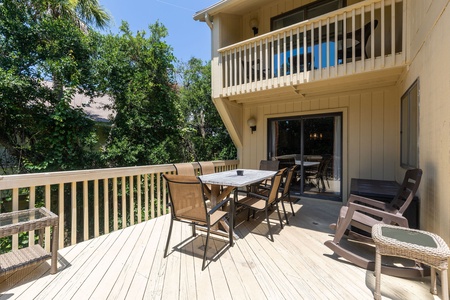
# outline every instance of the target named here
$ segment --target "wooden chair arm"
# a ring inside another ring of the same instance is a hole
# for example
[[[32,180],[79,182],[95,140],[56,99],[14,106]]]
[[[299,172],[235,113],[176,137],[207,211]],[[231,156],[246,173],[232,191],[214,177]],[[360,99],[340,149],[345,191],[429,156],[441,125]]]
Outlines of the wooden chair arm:
[[[349,206],[346,217],[347,218],[351,217],[355,211],[367,213],[374,216],[377,216],[383,219],[383,223],[389,224],[392,222],[396,223],[404,227],[409,227],[407,219],[402,215],[398,213],[395,213],[395,214],[385,211],[359,204],[355,203],[350,203]],[[348,215],[351,214],[350,216]]]
[[[348,200],[348,203],[353,203],[358,202],[373,206],[385,210],[386,208],[387,207],[385,202],[369,198],[351,194]]]

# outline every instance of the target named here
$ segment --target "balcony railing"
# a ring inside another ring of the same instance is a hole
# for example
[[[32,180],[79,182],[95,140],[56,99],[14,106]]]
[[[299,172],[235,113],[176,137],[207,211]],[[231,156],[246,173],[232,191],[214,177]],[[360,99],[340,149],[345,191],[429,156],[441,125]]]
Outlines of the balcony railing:
[[[404,17],[406,1],[398,0],[367,0],[316,18],[309,20],[223,48],[219,50],[221,77],[222,96],[229,96],[258,91],[267,89],[316,81],[403,65],[405,61]]]
[[[160,174],[175,173],[174,165],[153,165],[148,166],[89,170],[0,176],[0,196],[2,213],[35,207],[36,205],[43,206],[59,215],[59,248],[74,244],[163,215],[168,213],[166,184]],[[213,161],[217,172],[237,168],[239,161]],[[15,234],[12,238],[12,249],[16,251],[19,247],[19,236]],[[28,232],[28,243],[33,244],[36,236],[34,232]],[[45,231],[45,241],[50,241],[50,229]],[[50,243],[45,242],[45,249],[50,251]],[[193,163],[195,169],[199,170],[199,163]]]

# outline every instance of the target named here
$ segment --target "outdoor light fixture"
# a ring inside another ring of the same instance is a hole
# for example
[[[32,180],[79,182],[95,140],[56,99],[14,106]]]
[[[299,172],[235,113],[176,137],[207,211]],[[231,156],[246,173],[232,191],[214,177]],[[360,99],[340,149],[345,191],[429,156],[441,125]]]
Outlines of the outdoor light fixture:
[[[255,130],[256,132],[256,121],[254,117],[250,117],[252,118],[248,119],[247,123],[251,130],[252,133],[252,135]]]
[[[252,18],[249,23],[252,30],[253,30],[254,35],[255,37],[258,33],[258,20],[256,18]]]

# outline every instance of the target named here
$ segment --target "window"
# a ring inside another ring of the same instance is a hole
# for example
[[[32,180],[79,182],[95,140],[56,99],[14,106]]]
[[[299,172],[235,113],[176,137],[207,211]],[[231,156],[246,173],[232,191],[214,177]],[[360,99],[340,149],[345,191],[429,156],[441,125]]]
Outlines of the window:
[[[300,7],[277,16],[271,19],[271,30],[276,30],[306,20],[328,13],[343,7],[345,6],[345,0],[322,0]]]
[[[401,98],[401,167],[414,168],[418,167],[418,138],[419,124],[418,120],[419,114],[418,115],[419,93],[418,81],[417,79]]]

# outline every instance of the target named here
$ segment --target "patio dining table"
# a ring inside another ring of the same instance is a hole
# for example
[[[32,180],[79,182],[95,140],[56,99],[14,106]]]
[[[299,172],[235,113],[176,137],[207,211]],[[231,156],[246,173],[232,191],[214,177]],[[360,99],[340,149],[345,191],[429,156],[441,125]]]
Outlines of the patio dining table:
[[[227,196],[236,188],[245,187],[272,177],[278,172],[274,171],[260,170],[250,169],[238,169],[242,171],[242,175],[238,175],[238,170],[231,170],[199,176],[203,184],[211,184],[211,192],[206,196],[211,200],[212,206],[224,199]],[[229,226],[224,220],[221,224],[225,231],[229,232]],[[234,201],[231,201],[230,212],[234,214]],[[238,235],[234,234],[235,239],[238,239]]]

